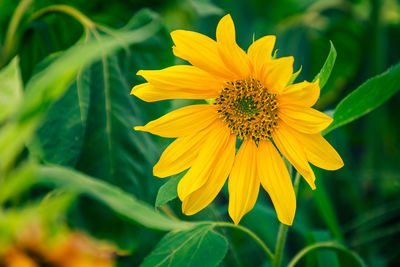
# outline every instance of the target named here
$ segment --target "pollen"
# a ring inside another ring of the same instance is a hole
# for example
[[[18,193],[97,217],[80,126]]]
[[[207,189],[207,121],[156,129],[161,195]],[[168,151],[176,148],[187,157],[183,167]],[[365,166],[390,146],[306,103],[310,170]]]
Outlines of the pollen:
[[[278,104],[276,98],[276,94],[269,93],[267,89],[257,80],[253,78],[252,79],[231,81],[226,83],[219,96],[216,98],[214,103],[218,108],[219,117],[227,124],[230,129],[232,134],[234,134],[240,139],[252,139],[257,142],[261,140],[265,140],[271,138],[272,133],[278,124]]]

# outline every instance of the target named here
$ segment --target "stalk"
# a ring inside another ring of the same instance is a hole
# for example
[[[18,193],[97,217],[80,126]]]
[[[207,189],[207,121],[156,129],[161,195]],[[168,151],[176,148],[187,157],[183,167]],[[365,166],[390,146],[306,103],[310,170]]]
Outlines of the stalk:
[[[270,249],[267,246],[256,234],[249,229],[245,227],[226,222],[214,222],[212,223],[216,226],[225,227],[229,227],[237,229],[245,233],[255,241],[265,253],[268,258],[272,261],[274,260],[274,256]]]
[[[275,248],[275,256],[272,262],[272,266],[275,267],[280,267],[282,262],[283,254],[284,249],[287,237],[288,230],[289,228],[287,225],[280,223],[280,225]],[[294,190],[297,197],[300,181],[300,175],[297,171],[294,182]]]

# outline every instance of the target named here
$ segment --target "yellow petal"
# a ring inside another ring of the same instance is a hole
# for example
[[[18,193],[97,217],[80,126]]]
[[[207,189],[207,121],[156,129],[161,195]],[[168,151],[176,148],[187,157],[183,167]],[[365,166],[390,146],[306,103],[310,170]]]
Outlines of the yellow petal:
[[[250,64],[246,53],[237,45],[236,40],[235,33],[235,29],[233,21],[229,14],[222,18],[218,24],[216,33],[218,49],[221,57],[230,70],[236,75],[236,79],[248,78],[250,74]]]
[[[308,162],[307,157],[304,151],[303,147],[302,140],[297,140],[295,136],[294,130],[281,121],[278,124],[278,128],[273,131],[272,136],[275,143],[279,150],[285,157],[296,169],[305,179],[313,190],[315,189],[315,175]]]
[[[296,198],[291,179],[284,162],[273,144],[269,141],[262,141],[258,143],[257,162],[257,173],[263,187],[268,193],[274,205],[278,218],[283,224],[292,225],[296,209]]]
[[[144,77],[148,81],[148,85],[141,85],[134,87],[131,93],[144,100],[148,100],[152,101],[175,98],[194,99],[215,98],[223,86],[223,80],[219,79],[196,67],[185,65],[178,65],[159,70],[141,70],[136,74]],[[154,99],[154,91],[156,99]]]
[[[192,166],[179,183],[177,189],[179,198],[183,201],[187,198],[186,197],[204,185],[216,167],[217,159],[221,158],[224,152],[224,149],[229,141],[231,136],[229,128],[220,120],[216,120],[214,124],[210,127],[212,128],[197,157]]]
[[[191,91],[196,91],[213,90],[218,93],[223,85],[224,80],[215,77],[211,75],[205,71],[193,66],[185,65],[178,65],[159,70],[141,70],[136,74],[143,77],[151,84],[158,88],[165,89],[187,89]]]
[[[279,107],[279,117],[288,125],[295,129],[304,133],[311,134],[315,134],[320,132],[326,128],[332,123],[333,119],[327,115],[321,112],[311,108],[292,105],[285,105]]]
[[[228,182],[229,198],[229,214],[235,224],[238,224],[242,217],[253,208],[257,199],[260,185],[260,182],[257,176],[256,164],[257,146],[253,140],[245,140],[240,147],[236,156]]]
[[[173,111],[155,120],[150,122],[144,126],[137,126],[133,129],[140,131],[144,131],[164,137],[179,137],[186,136],[197,133],[208,126],[214,121],[218,118],[216,107],[213,105],[209,105],[205,104],[203,105],[192,105],[181,108]]]
[[[336,151],[326,140],[326,139],[319,134],[312,134],[312,135],[300,133],[301,132],[295,132],[296,138],[302,142],[308,161],[314,165],[320,168],[328,170],[336,170],[344,166],[344,164],[340,156]]]
[[[178,138],[168,146],[162,154],[158,162],[153,168],[153,174],[158,177],[163,178],[179,173],[187,169],[191,166],[197,157],[199,152],[203,145],[207,135],[211,129],[209,127],[199,132],[188,136]]]
[[[262,75],[262,70],[265,65],[272,60],[272,52],[275,44],[276,38],[275,36],[271,35],[269,36],[265,36],[257,40],[249,46],[247,53],[252,66],[253,66],[253,72],[256,79],[261,79]]]
[[[280,103],[285,104],[293,104],[301,106],[310,107],[314,105],[318,99],[320,94],[319,79],[313,83],[310,83],[306,81],[299,83],[294,84],[289,86],[285,88],[281,95],[278,95],[278,99]]]
[[[262,73],[261,82],[271,93],[275,93],[279,94],[283,92],[290,79],[290,78],[293,73],[293,66],[294,58],[290,56],[291,57],[284,57],[273,60],[263,68]]]
[[[188,61],[193,65],[205,71],[222,78],[226,80],[232,80],[233,74],[225,65],[219,54],[216,42],[210,38],[202,34],[190,31],[176,30],[171,33],[171,36],[174,43],[173,51],[176,56]]]
[[[132,89],[131,93],[144,101],[151,102],[169,99],[204,99],[215,98],[217,95],[214,90],[208,90],[198,91],[183,89],[173,89],[167,90],[158,88],[148,83],[144,83],[136,86]]]
[[[231,135],[226,145],[222,150],[222,152],[219,157],[215,159],[215,165],[212,172],[210,173],[209,177],[205,178],[207,180],[205,184],[185,198],[182,205],[182,210],[184,214],[189,215],[195,214],[210,204],[215,198],[218,194],[222,188],[231,170],[234,160],[236,151],[235,146],[236,136]]]

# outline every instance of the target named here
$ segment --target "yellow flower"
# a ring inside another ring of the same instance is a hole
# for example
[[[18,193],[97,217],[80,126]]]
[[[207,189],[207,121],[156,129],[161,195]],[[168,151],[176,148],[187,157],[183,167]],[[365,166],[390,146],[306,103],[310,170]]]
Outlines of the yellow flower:
[[[229,200],[229,214],[236,225],[255,204],[261,184],[268,193],[276,210],[278,218],[284,224],[291,225],[295,214],[296,200],[292,182],[284,162],[276,148],[281,152],[305,179],[311,187],[315,190],[315,176],[308,162],[318,167],[329,170],[335,170],[343,166],[343,161],[335,150],[319,133],[333,121],[330,117],[312,108],[319,97],[320,91],[318,81],[314,83],[304,82],[288,85],[293,71],[293,57],[286,57],[275,59],[271,57],[275,42],[275,36],[266,36],[257,40],[249,47],[247,54],[236,44],[234,24],[230,15],[225,15],[218,24],[215,41],[204,35],[190,31],[178,30],[171,33],[174,44],[173,51],[176,56],[188,61],[192,65],[179,65],[160,70],[142,70],[138,72],[148,82],[134,87],[131,93],[148,102],[169,99],[214,99],[214,103],[187,106],[171,112],[143,126],[134,127],[136,130],[145,131],[164,137],[177,138],[163,153],[153,170],[155,176],[163,178],[188,170],[178,185],[178,195],[182,202],[183,213],[190,215],[197,213],[214,200],[228,178]],[[236,139],[243,140],[236,154]]]

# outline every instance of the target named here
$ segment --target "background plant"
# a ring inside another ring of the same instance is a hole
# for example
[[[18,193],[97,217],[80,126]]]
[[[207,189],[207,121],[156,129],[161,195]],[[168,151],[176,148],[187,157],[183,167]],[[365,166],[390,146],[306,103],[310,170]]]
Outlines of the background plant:
[[[227,193],[225,189],[212,206],[195,216],[186,217],[181,214],[175,188],[180,176],[172,177],[166,182],[152,176],[151,169],[167,142],[132,130],[133,125],[140,125],[190,101],[165,101],[149,105],[128,95],[132,86],[142,81],[135,75],[138,69],[158,69],[172,65],[177,61],[172,54],[169,32],[175,29],[189,29],[213,36],[217,21],[224,13],[231,13],[237,23],[238,43],[247,48],[253,34],[257,37],[276,33],[279,56],[295,55],[295,69],[303,68],[296,80],[311,80],[318,74],[326,83],[317,106],[334,116],[335,122],[325,133],[344,160],[345,168],[333,173],[316,170],[317,190],[313,191],[299,183],[298,207],[293,227],[280,230],[281,235],[287,231],[288,237],[282,260],[283,265],[298,263],[308,266],[353,266],[365,264],[372,266],[389,266],[400,262],[396,237],[400,230],[399,173],[400,146],[398,117],[399,113],[400,65],[396,65],[400,57],[400,9],[398,1],[389,0],[353,1],[207,1],[203,0],[171,1],[88,1],[2,0],[0,4],[0,166],[1,170],[0,199],[0,244],[7,244],[34,217],[40,217],[56,230],[59,222],[115,244],[121,250],[117,262],[119,266],[187,265],[222,266],[270,266],[276,247],[285,244],[276,241],[279,225],[269,199],[261,193],[256,206],[237,228],[229,223],[226,215]],[[371,114],[352,122],[373,110]]]

